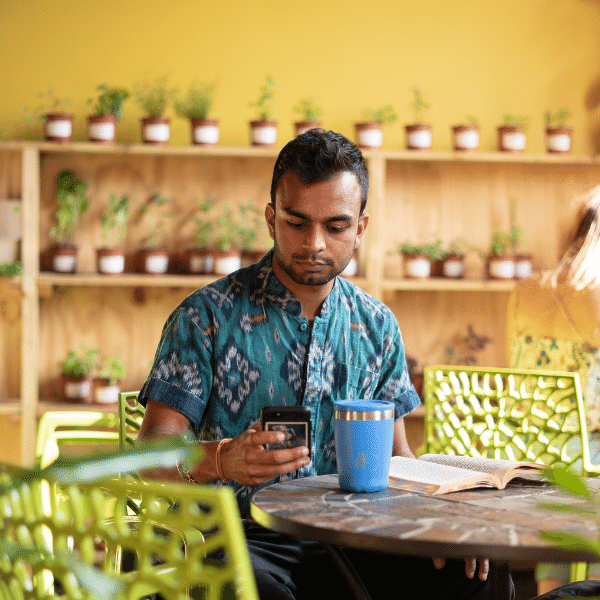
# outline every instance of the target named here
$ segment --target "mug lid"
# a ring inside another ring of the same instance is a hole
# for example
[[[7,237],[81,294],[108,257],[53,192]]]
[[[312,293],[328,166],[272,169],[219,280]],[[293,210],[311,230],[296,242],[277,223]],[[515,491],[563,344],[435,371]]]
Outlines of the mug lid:
[[[357,399],[355,400],[342,400],[334,402],[335,418],[340,418],[344,420],[369,420],[390,419],[394,419],[395,408],[394,403],[380,400],[369,400]]]

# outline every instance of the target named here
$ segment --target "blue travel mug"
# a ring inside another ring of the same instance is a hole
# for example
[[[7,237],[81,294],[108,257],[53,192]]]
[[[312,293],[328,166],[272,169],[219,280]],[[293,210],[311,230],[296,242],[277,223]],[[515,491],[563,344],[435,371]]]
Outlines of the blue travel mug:
[[[394,427],[394,403],[376,400],[358,400],[342,400],[334,402],[334,426],[336,453],[340,487],[345,490],[355,492],[375,492],[388,488],[390,460],[392,452]]]

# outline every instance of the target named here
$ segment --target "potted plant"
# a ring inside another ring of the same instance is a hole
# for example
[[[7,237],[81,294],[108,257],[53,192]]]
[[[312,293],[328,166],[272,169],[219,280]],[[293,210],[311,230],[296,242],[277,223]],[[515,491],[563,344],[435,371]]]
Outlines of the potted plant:
[[[519,245],[525,242],[525,231],[517,225],[516,218],[516,202],[514,198],[510,202],[510,242],[511,250],[515,260],[515,278],[520,279],[524,279],[532,275],[533,267],[533,258],[532,253],[518,252]]]
[[[406,137],[406,145],[407,149],[416,150],[423,150],[430,149],[432,144],[432,126],[424,122],[425,113],[430,109],[430,105],[424,98],[421,90],[417,88],[413,88],[413,100],[411,105],[415,118],[415,123],[405,125]]]
[[[406,278],[421,279],[430,277],[432,261],[441,259],[443,254],[442,251],[442,242],[439,240],[434,243],[429,243],[418,245],[411,243],[401,243],[398,249],[404,260],[404,273]]]
[[[163,246],[165,235],[165,225],[166,219],[172,217],[172,213],[165,211],[172,200],[164,197],[157,193],[149,197],[147,201],[142,204],[141,212],[146,221],[149,232],[143,241],[143,247],[139,252],[139,267],[142,273],[153,274],[163,274],[167,271],[169,263],[169,256],[167,251]]]
[[[238,228],[241,245],[241,266],[244,267],[259,261],[266,252],[266,250],[256,248],[256,242],[258,237],[258,233],[262,228],[266,230],[263,216],[263,212],[252,203],[239,205],[239,213],[241,225]]]
[[[119,198],[113,193],[111,195],[102,215],[101,220],[103,247],[97,249],[97,264],[98,272],[105,274],[119,274],[124,272],[125,253],[122,247],[129,215],[129,200],[128,196],[124,195]]]
[[[296,136],[300,135],[311,129],[321,127],[320,119],[322,114],[322,108],[314,97],[310,97],[300,101],[298,105],[294,108],[294,112],[299,115],[300,120],[295,122],[295,128]]]
[[[80,222],[82,216],[88,208],[90,200],[87,195],[88,187],[87,181],[77,178],[74,172],[70,170],[62,170],[57,177],[57,191],[56,195],[57,207],[55,213],[56,223],[50,230],[50,237],[54,240],[55,244],[51,250],[53,270],[57,272],[70,273],[76,271],[77,261],[77,248],[74,242],[75,231]]]
[[[466,123],[453,126],[452,131],[453,148],[457,151],[472,151],[478,149],[480,140],[479,127],[477,118],[473,116],[467,116]]]
[[[521,152],[525,149],[526,141],[526,136],[525,131],[528,121],[528,117],[523,115],[521,116],[516,116],[509,114],[505,114],[502,125],[498,127],[498,138],[499,150],[505,152]]]
[[[92,115],[88,117],[88,136],[91,141],[102,143],[114,143],[116,136],[116,123],[122,119],[122,111],[123,103],[130,95],[129,91],[123,88],[112,88],[105,84],[102,84],[97,87],[98,97],[89,99],[87,104],[92,104],[95,102]]]
[[[36,96],[41,100],[41,104],[37,106],[33,109],[25,108],[23,112],[27,117],[27,121],[30,126],[34,125],[36,121],[40,120],[44,123],[45,139],[51,141],[63,143],[70,142],[72,138],[72,130],[74,115],[68,111],[67,107],[72,104],[71,98],[62,98],[55,96],[52,87],[46,92],[41,92]]]
[[[450,244],[448,250],[443,253],[442,275],[447,278],[453,278],[455,279],[464,277],[464,258],[469,244],[463,239],[458,239]]]
[[[65,401],[89,403],[91,400],[91,374],[95,364],[95,360],[99,350],[95,348],[89,347],[82,345],[79,353],[75,350],[70,350],[61,364],[62,397]]]
[[[487,260],[487,267],[489,279],[513,279],[515,275],[515,256],[510,252],[511,244],[511,233],[497,228],[493,230],[491,244]]]
[[[241,232],[241,228],[237,221],[235,214],[229,203],[225,203],[222,208],[222,211],[217,220],[217,231],[214,270],[215,275],[227,275],[241,267],[241,247],[242,243]]]
[[[191,126],[192,144],[209,145],[213,145],[218,143],[219,139],[219,131],[218,120],[208,118],[213,104],[213,99],[216,83],[204,83],[192,82],[185,96],[174,101],[175,112],[179,117],[189,119]]]
[[[251,144],[255,146],[271,147],[274,146],[277,140],[277,124],[274,111],[275,91],[278,86],[271,76],[267,75],[264,83],[260,90],[260,94],[256,102],[249,104],[257,108],[257,119],[250,122],[250,134]]]
[[[154,80],[147,79],[134,85],[134,95],[139,105],[147,116],[141,118],[142,130],[142,139],[144,143],[159,145],[164,145],[168,143],[170,138],[170,119],[164,116],[167,107],[169,103],[174,97],[176,90],[168,86],[168,76],[165,75]]]
[[[547,151],[553,153],[566,153],[571,152],[573,131],[571,127],[566,127],[566,122],[571,116],[571,112],[565,108],[561,108],[554,114],[550,111],[546,111],[545,115],[546,129],[546,143]]]
[[[120,384],[126,373],[126,367],[123,358],[119,352],[111,356],[102,356],[96,365],[98,373],[93,379],[93,402],[100,405],[117,404],[121,388]]]
[[[213,224],[207,219],[207,214],[217,201],[207,194],[203,201],[196,199],[197,212],[201,215],[194,218],[195,227],[194,238],[194,246],[186,251],[186,260],[187,272],[195,274],[208,274],[213,272],[214,268],[214,252],[208,248],[208,239],[213,229]]]
[[[383,138],[383,125],[391,124],[395,122],[398,117],[392,105],[387,105],[377,109],[366,110],[363,114],[365,121],[357,123],[355,123],[355,128],[357,144],[360,148],[369,149],[379,148],[382,144]]]

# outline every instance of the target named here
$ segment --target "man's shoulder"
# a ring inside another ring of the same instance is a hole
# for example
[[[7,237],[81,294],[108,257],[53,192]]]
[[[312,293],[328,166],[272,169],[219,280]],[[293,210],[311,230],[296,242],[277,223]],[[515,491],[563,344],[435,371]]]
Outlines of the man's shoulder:
[[[392,310],[385,304],[361,288],[353,282],[343,277],[337,277],[340,287],[340,293],[363,318],[372,319],[379,321],[382,319],[391,320],[395,323],[395,317]]]

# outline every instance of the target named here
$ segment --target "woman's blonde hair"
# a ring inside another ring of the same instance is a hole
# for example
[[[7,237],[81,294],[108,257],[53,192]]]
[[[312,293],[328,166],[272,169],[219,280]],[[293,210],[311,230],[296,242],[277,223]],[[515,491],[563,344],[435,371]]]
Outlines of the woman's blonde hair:
[[[556,268],[545,273],[542,278],[543,285],[556,288],[560,284],[566,284],[578,290],[600,286],[600,186],[597,186],[584,196],[580,211],[580,217],[569,247]]]

